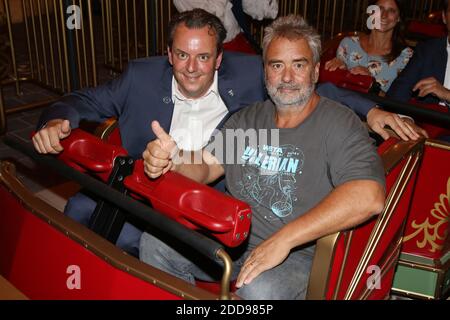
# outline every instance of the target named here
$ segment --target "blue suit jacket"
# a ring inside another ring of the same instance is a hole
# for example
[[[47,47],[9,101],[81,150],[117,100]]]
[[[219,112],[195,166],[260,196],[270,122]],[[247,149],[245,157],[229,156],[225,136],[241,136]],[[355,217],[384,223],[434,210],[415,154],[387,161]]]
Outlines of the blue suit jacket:
[[[38,129],[50,120],[60,118],[69,120],[72,128],[77,128],[81,119],[92,121],[101,122],[111,117],[118,118],[123,146],[133,158],[140,158],[148,142],[156,139],[151,129],[151,120],[158,120],[163,128],[168,132],[170,128],[174,106],[172,99],[172,67],[169,63],[167,57],[152,57],[130,61],[125,72],[118,78],[98,87],[81,90],[67,95],[43,112],[38,124]],[[229,111],[229,116],[243,107],[265,99],[264,80],[262,62],[258,56],[252,56],[235,53],[225,53],[218,75],[218,84],[219,92]]]
[[[442,85],[444,82],[448,56],[447,49],[447,37],[427,41],[418,45],[415,50],[414,55],[404,70],[400,74],[398,78],[394,81],[387,93],[387,96],[399,101],[407,102],[407,101],[416,96],[412,90],[417,82],[428,77],[435,77]],[[419,98],[419,101],[427,103],[438,103],[439,101],[436,97],[429,95],[424,98]]]

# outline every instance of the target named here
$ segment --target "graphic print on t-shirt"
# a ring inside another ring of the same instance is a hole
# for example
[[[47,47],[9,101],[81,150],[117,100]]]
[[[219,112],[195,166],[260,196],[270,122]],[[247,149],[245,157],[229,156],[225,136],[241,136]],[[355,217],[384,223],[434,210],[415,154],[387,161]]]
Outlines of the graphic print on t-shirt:
[[[252,202],[257,206],[261,206],[266,208],[272,212],[271,216],[264,217],[269,221],[286,217],[292,214],[294,205],[298,196],[296,191],[297,175],[301,175],[304,164],[304,154],[298,147],[291,145],[285,145],[278,147],[264,145],[258,149],[248,146],[243,153],[241,157],[243,169],[243,173],[242,180],[238,182],[238,186],[240,193],[247,201]]]

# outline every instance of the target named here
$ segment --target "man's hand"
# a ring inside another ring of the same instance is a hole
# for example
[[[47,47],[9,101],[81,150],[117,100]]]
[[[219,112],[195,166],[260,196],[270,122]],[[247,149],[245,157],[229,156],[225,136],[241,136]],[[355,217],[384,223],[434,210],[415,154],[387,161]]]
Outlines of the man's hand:
[[[173,163],[172,158],[175,153],[177,149],[177,145],[170,135],[166,133],[160,125],[158,121],[153,121],[151,125],[153,131],[157,138],[149,143],[148,144],[145,151],[143,152],[144,166],[144,171],[149,177],[154,179],[166,173],[173,168]]]
[[[367,122],[369,126],[372,130],[378,134],[386,141],[389,137],[389,133],[383,128],[387,125],[403,140],[407,141],[411,139],[416,140],[421,136],[429,137],[426,131],[413,123],[410,119],[405,119],[400,117],[396,114],[385,111],[375,107],[368,112],[367,117]]]
[[[330,60],[325,63],[325,70],[332,71],[334,71],[338,69],[346,69],[346,66],[344,62],[340,59],[336,57]]]
[[[413,91],[419,90],[418,96],[420,97],[424,97],[429,94],[431,94],[442,100],[447,101],[445,102],[450,102],[450,90],[445,88],[440,82],[433,77],[429,77],[421,80],[414,86]]]
[[[63,149],[59,141],[69,136],[71,131],[70,123],[68,120],[58,119],[48,121],[45,127],[38,131],[32,138],[33,145],[37,152],[44,154],[56,154],[60,153]]]
[[[254,249],[244,263],[238,276],[236,283],[236,287],[240,288],[244,285],[250,284],[255,278],[263,272],[277,266],[283,262],[288,256],[291,248],[276,234],[271,237],[260,244]]]

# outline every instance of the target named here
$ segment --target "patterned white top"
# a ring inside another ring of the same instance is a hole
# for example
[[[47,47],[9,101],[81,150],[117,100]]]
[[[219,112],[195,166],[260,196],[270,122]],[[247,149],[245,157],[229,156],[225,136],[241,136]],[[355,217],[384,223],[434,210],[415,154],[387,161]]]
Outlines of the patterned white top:
[[[338,58],[345,62],[348,70],[358,66],[362,66],[368,68],[370,72],[379,84],[382,91],[387,92],[391,85],[398,75],[406,66],[413,55],[413,50],[408,47],[403,50],[397,58],[390,62],[385,61],[382,56],[368,55],[361,46],[359,36],[353,37],[346,37],[341,41],[336,54]]]

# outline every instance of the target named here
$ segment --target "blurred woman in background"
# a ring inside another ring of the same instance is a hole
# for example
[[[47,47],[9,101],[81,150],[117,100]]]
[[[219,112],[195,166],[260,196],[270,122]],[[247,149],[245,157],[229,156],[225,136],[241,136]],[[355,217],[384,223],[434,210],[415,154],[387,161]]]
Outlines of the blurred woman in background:
[[[326,62],[325,69],[332,71],[339,69],[348,69],[352,74],[369,75],[374,76],[382,91],[386,93],[397,76],[406,66],[413,54],[413,50],[406,46],[403,35],[404,27],[402,16],[403,7],[406,1],[396,0],[379,0],[372,3],[380,7],[380,28],[373,28],[368,35],[363,33],[357,36],[343,38],[336,53],[336,57]]]

